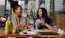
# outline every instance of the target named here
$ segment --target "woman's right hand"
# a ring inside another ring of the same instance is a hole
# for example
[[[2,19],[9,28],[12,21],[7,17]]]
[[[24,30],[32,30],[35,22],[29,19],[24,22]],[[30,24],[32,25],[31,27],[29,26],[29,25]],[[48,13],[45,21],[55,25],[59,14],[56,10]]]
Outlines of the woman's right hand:
[[[21,25],[21,23],[19,23],[17,27],[20,27]]]
[[[39,18],[38,20],[36,20],[35,24],[38,25],[42,22],[41,21]]]
[[[18,27],[25,26],[27,24],[24,22],[21,23],[20,24],[19,22]]]
[[[36,24],[36,29],[38,29],[38,25],[42,22],[41,21],[39,18],[37,21],[36,19],[35,26]]]

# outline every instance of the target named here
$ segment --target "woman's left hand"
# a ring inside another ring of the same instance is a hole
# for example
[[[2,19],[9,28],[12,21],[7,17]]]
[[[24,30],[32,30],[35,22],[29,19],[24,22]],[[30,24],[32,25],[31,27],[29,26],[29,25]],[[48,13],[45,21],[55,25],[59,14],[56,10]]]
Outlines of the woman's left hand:
[[[46,25],[45,24],[44,20],[41,20],[42,25]]]
[[[24,26],[26,24],[24,23],[20,23],[19,22],[18,27]]]

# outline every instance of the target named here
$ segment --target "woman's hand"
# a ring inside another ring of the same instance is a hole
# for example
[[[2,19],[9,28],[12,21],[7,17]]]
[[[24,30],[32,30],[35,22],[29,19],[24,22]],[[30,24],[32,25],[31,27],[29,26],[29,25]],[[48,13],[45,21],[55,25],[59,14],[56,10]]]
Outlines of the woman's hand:
[[[37,21],[36,19],[35,25],[39,25],[41,22],[41,20],[39,18]]]
[[[38,25],[42,22],[41,21],[39,18],[37,21],[36,19],[35,26],[36,24],[36,29],[38,29]]]
[[[27,23],[27,29],[30,29],[31,25],[30,23]]]
[[[22,23],[19,23],[17,27],[23,26],[22,25]]]
[[[41,20],[41,24],[44,25],[45,25],[45,24],[44,20]]]
[[[43,19],[41,23],[43,24],[41,25],[45,25],[49,30],[53,30],[53,27],[48,24],[44,22],[44,21]]]
[[[25,26],[27,24],[24,22],[21,23],[20,24],[19,22],[18,27]]]

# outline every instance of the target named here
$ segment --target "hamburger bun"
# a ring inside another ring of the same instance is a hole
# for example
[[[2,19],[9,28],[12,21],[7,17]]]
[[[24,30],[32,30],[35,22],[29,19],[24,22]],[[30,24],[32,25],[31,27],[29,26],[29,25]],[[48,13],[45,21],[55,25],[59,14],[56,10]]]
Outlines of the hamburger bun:
[[[35,21],[38,23],[41,23],[41,20],[39,19]]]

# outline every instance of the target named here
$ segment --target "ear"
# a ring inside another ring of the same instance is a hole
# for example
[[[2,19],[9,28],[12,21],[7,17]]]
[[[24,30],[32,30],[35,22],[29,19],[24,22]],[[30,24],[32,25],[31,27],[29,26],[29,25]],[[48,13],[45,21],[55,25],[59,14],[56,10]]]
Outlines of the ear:
[[[17,11],[16,9],[15,12]]]

